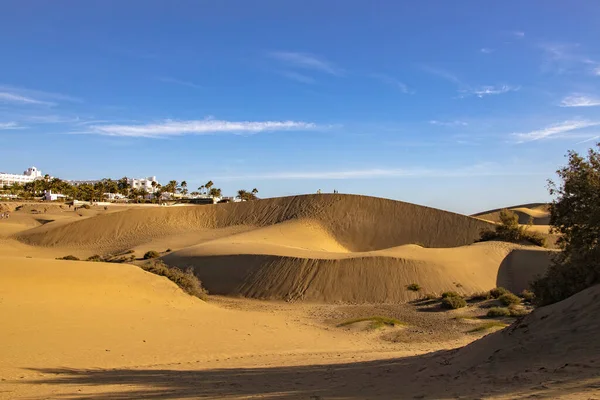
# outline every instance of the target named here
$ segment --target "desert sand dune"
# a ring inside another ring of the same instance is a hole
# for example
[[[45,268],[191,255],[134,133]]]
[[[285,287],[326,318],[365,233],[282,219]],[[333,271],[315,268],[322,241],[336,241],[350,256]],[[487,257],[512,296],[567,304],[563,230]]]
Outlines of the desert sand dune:
[[[339,244],[350,251],[372,251],[406,244],[419,243],[429,247],[452,247],[471,243],[478,237],[481,230],[491,226],[486,222],[461,215],[398,201],[361,196],[324,194],[267,199],[256,201],[192,207],[133,209],[99,216],[59,227],[43,226],[19,234],[18,239],[26,243],[45,246],[80,247],[96,250],[113,251],[125,250],[158,238],[193,231],[240,226],[264,227],[291,220],[306,219],[319,222],[336,240]]]
[[[528,224],[531,219],[533,225],[549,225],[550,221],[550,217],[548,208],[548,204],[542,203],[532,203],[528,204],[518,205],[506,208],[516,213],[519,219],[519,224]],[[494,222],[499,222],[499,218],[501,209],[496,209],[494,210],[490,210],[475,214],[472,216],[484,220]]]

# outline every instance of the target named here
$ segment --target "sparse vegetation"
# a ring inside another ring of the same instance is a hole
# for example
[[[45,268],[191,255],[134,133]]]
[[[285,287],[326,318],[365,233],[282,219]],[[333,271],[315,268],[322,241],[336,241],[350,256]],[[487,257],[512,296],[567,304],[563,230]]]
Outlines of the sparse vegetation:
[[[526,309],[515,307],[517,306],[513,305],[508,307],[510,314],[511,317],[519,317],[527,315],[529,313]]]
[[[490,293],[491,292],[479,292],[472,294],[468,299],[471,301],[483,301],[491,299],[492,297]]]
[[[187,293],[193,296],[195,296],[203,300],[207,299],[208,292],[203,288],[199,279],[194,274],[192,269],[190,268],[184,271],[176,267],[170,267],[160,260],[153,260],[142,266],[144,270],[167,278],[175,283]]]
[[[148,251],[144,254],[143,259],[146,260],[160,257],[160,255],[157,251],[151,250],[149,251]]]
[[[496,299],[505,294],[510,293],[511,293],[509,290],[502,287],[496,287],[498,288],[491,289],[489,293],[491,297]]]
[[[460,294],[454,291],[446,291],[448,292],[443,292],[441,296],[442,298],[455,297],[461,297]]]
[[[467,303],[466,303],[465,299],[459,296],[449,296],[444,298],[443,298],[441,303],[441,307],[447,309],[456,309],[466,307]]]
[[[416,283],[412,283],[406,286],[407,290],[418,292],[419,291],[422,289],[420,285]]]
[[[545,276],[533,282],[532,287],[538,304],[543,305],[551,304],[567,298],[576,293],[594,285],[600,283],[600,143],[596,143],[597,149],[590,149],[586,158],[571,150],[568,154],[568,165],[558,170],[557,173],[561,181],[560,186],[549,180],[549,193],[557,196],[550,207],[550,223],[553,227],[551,232],[561,234],[558,243],[562,250],[554,259]]]
[[[438,297],[435,293],[425,293],[421,298],[421,300],[434,300],[438,299],[439,295]]]
[[[500,307],[494,307],[489,309],[486,315],[486,316],[491,318],[500,317],[507,317],[511,316],[511,312],[508,308]]]
[[[534,301],[535,297],[534,291],[533,293],[532,291],[525,289],[527,290],[523,290],[520,295],[522,297],[524,301],[531,303]]]
[[[369,321],[371,322],[369,326],[370,329],[377,329],[381,328],[385,326],[391,326],[391,327],[403,325],[403,323],[397,319],[386,317],[376,316],[371,317],[367,317],[351,319],[343,322],[337,325],[339,327],[349,326],[350,325],[361,322]]]
[[[499,297],[498,299],[503,305],[507,306],[515,304],[519,304],[522,300],[517,296],[511,293],[506,293]]]
[[[77,257],[72,255],[68,255],[63,257],[57,258],[57,260],[65,260],[77,261],[81,260]]]
[[[481,232],[479,241],[486,241],[497,240],[518,243],[528,242],[542,247],[546,245],[544,236],[537,232],[528,230],[530,225],[526,227],[519,225],[518,216],[515,212],[505,209],[500,212],[500,223],[496,226],[495,230],[485,230]]]
[[[495,321],[491,321],[482,324],[473,329],[469,330],[468,333],[475,333],[495,328],[504,328],[508,325],[501,322]]]
[[[96,254],[97,255],[95,255],[88,257],[86,261],[99,262],[104,261],[102,257],[101,256]]]

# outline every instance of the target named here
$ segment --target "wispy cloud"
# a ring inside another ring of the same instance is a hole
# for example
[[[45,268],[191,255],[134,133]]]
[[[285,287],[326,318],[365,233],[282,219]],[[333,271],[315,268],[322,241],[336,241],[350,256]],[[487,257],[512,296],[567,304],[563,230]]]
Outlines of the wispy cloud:
[[[380,81],[399,90],[403,93],[408,94],[414,94],[414,91],[411,91],[407,85],[393,77],[383,74],[372,74],[371,77]]]
[[[230,121],[206,119],[204,120],[188,120],[184,121],[168,120],[159,123],[145,124],[122,125],[118,124],[98,125],[90,125],[88,131],[78,132],[72,133],[82,133],[124,137],[162,138],[172,136],[191,135],[189,134],[201,135],[231,133],[234,134],[254,134],[262,132],[275,131],[289,131],[294,130],[301,131],[314,130],[320,127],[313,123],[297,121],[262,121],[258,122],[246,121]]]
[[[593,70],[593,74],[597,76],[600,76],[600,66],[598,67],[597,67]]]
[[[244,174],[238,175],[223,176],[217,177],[221,181],[250,180],[333,180],[387,178],[420,177],[441,178],[487,176],[502,176],[525,175],[532,175],[537,174],[523,169],[517,169],[511,170],[494,163],[485,163],[470,166],[452,169],[404,168],[406,169],[392,168],[377,168],[312,172],[314,171],[297,171],[270,173]]]
[[[316,80],[312,78],[312,77],[295,72],[291,71],[283,71],[279,73],[285,77],[289,79],[294,80],[301,83],[308,84],[314,84]]]
[[[24,129],[24,127],[19,125],[17,122],[7,122],[5,123],[0,123],[0,130],[9,130],[20,129]]]
[[[521,38],[525,37],[525,32],[521,31],[512,31],[511,33],[514,37]]]
[[[464,95],[473,95],[481,98],[486,96],[502,94],[507,93],[512,91],[516,91],[520,90],[520,86],[500,85],[494,86],[483,86],[475,88],[463,89],[458,91]]]
[[[544,60],[542,66],[542,70],[546,72],[551,72],[561,74],[577,72],[589,74],[596,74],[597,69],[600,69],[600,63],[589,57],[578,43],[543,43],[538,46],[544,52]]]
[[[494,50],[489,48],[482,48],[481,47],[480,52],[486,54],[490,54],[494,52]]]
[[[37,90],[23,88],[10,85],[0,84],[0,102],[27,105],[41,105],[52,106],[57,104],[55,103],[61,101],[74,102],[82,102],[81,99],[59,93],[48,92]]]
[[[189,81],[181,80],[171,77],[159,77],[158,80],[165,83],[169,83],[177,85],[184,86],[196,89],[200,89],[203,87],[199,85]]]
[[[452,121],[446,121],[430,120],[429,123],[433,125],[449,127],[463,126],[467,126],[469,124],[466,122],[458,120]]]
[[[535,141],[549,138],[561,135],[568,132],[581,129],[600,125],[600,122],[584,120],[569,120],[563,122],[551,125],[545,128],[524,133],[513,133],[512,135],[517,139],[517,143],[521,143]]]
[[[460,86],[464,86],[461,80],[456,76],[452,73],[448,71],[442,69],[436,68],[429,66],[422,66],[422,69],[427,72],[431,74],[439,77]]]
[[[313,70],[337,76],[342,74],[344,72],[332,63],[324,59],[308,53],[292,52],[270,52],[269,56],[286,64],[297,68]]]
[[[591,96],[577,94],[573,94],[564,98],[561,102],[561,107],[583,107],[600,106],[600,98]]]
[[[593,141],[600,139],[600,135],[598,135],[593,137],[592,137],[581,141],[574,144],[581,144]]]
[[[33,105],[53,105],[56,103],[48,102],[44,101],[14,93],[6,92],[0,92],[0,102],[7,103],[11,103]]]

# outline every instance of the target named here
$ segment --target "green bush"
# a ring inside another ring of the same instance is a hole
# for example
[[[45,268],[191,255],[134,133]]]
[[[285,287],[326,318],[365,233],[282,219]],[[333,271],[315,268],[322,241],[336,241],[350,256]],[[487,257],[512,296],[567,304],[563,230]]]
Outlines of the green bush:
[[[491,289],[490,292],[489,291],[491,297],[496,299],[505,294],[510,293],[512,293],[510,291],[502,287],[496,287],[498,288]]]
[[[151,250],[152,251],[148,251],[144,254],[143,259],[146,260],[160,257],[160,255],[157,251]]]
[[[491,318],[498,317],[506,317],[511,316],[511,312],[508,308],[494,307],[489,309],[486,315],[488,317],[493,317]]]
[[[482,301],[487,300],[492,298],[490,292],[479,292],[472,294],[469,298],[470,301]]]
[[[448,292],[443,292],[441,296],[442,298],[453,297],[461,297],[460,294],[454,291],[446,291]]]
[[[465,300],[461,297],[453,296],[449,296],[444,298],[443,298],[441,303],[441,307],[447,309],[456,309],[465,307],[467,304]]]
[[[506,306],[512,305],[515,304],[519,304],[522,300],[517,296],[511,293],[507,293],[505,294],[504,294],[498,298],[499,301]]]
[[[412,283],[406,286],[407,290],[414,291],[419,291],[421,290],[421,286],[419,284],[415,283]]]
[[[535,297],[535,293],[531,291],[526,289],[522,291],[520,295],[523,299],[525,301],[530,303],[534,301]]]
[[[176,267],[170,267],[160,260],[153,260],[141,267],[147,271],[162,276],[164,276],[175,283],[187,293],[198,298],[205,300],[207,299],[208,292],[203,288],[199,279],[194,274],[192,269],[190,268],[184,271]]]
[[[68,255],[63,257],[57,258],[57,260],[67,260],[78,261],[79,259],[79,258],[72,255]]]
[[[512,211],[504,209],[500,213],[500,223],[496,226],[495,230],[483,230],[480,234],[479,242],[495,240],[506,241],[516,243],[527,242],[544,247],[546,243],[544,236],[537,232],[528,230],[529,226],[527,227],[520,226],[518,222],[518,215]]]

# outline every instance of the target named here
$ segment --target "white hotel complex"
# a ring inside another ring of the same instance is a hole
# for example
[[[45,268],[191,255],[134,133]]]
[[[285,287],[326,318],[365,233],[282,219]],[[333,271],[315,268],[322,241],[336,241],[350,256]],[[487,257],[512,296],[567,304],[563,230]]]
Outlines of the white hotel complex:
[[[18,174],[0,173],[0,187],[9,186],[13,185],[15,183],[23,184],[34,181],[37,179],[42,179],[43,177],[42,172],[35,167],[30,167],[22,174]]]
[[[18,174],[0,173],[0,187],[10,186],[15,183],[22,184],[45,178],[41,171],[35,167],[30,167],[22,174]],[[131,188],[140,189],[144,189],[149,193],[153,193],[155,190],[155,186],[153,186],[153,182],[159,183],[158,182],[155,175],[150,177],[142,178],[139,179],[129,178],[128,182]],[[101,180],[68,180],[66,181],[73,185],[88,184],[95,184]]]

